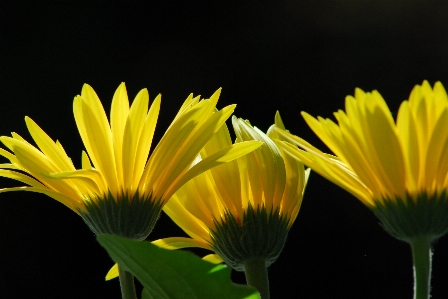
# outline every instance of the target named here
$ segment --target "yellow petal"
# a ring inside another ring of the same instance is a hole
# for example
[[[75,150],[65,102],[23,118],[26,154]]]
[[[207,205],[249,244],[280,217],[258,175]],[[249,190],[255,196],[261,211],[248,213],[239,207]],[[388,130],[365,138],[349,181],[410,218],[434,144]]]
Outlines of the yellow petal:
[[[248,156],[244,157],[240,162],[245,161],[247,165],[248,176],[250,181],[255,207],[262,204],[270,211],[274,207],[279,207],[282,198],[286,179],[285,168],[283,158],[279,150],[273,141],[260,130],[251,126],[241,119],[237,119],[234,115],[232,122],[236,133],[239,139],[244,140],[259,140],[264,143],[258,150],[254,151]]]
[[[90,160],[86,152],[84,151],[82,151],[82,169],[92,169],[92,164],[91,166]]]
[[[371,162],[377,171],[377,176],[383,184],[385,189],[383,191],[389,198],[397,196],[404,198],[405,194],[405,181],[403,153],[396,133],[394,124],[392,123],[390,111],[379,104],[371,107],[366,116],[366,121],[368,125],[365,136],[371,138]],[[382,104],[382,101],[377,102]]]
[[[256,149],[262,145],[262,143],[258,141],[248,141],[246,142],[242,142],[223,149],[220,151],[212,155],[207,157],[195,165],[190,169],[182,176],[178,177],[174,184],[166,191],[165,198],[169,199],[175,191],[188,181],[196,176],[201,173],[211,168],[227,162],[238,158]]]
[[[40,156],[36,156],[42,159],[38,160],[32,151],[27,151],[26,149],[17,147],[15,150],[16,157],[17,157],[24,169],[26,169],[35,178],[41,182],[46,185],[47,188],[57,191],[73,198],[78,198],[79,195],[75,186],[69,181],[49,179],[45,174],[54,171],[54,167],[48,167],[47,162]]]
[[[169,170],[161,177],[157,187],[160,191],[167,190],[172,183],[193,161],[200,151],[224,123],[231,114],[236,106],[232,105],[226,107],[209,117],[195,129],[193,133],[190,133],[179,149],[165,166],[166,167],[171,166],[170,172]],[[205,110],[210,109],[210,105],[207,105]]]
[[[76,209],[80,209],[85,210],[85,208],[83,204],[80,200],[67,196],[65,194],[54,191],[47,189],[41,188],[29,187],[23,186],[25,187],[20,187],[8,188],[0,189],[0,193],[6,192],[17,191],[26,191],[45,194],[46,195],[60,202],[69,208],[76,213],[79,214],[79,211]]]
[[[223,200],[220,193],[210,172],[206,171],[188,182],[184,185],[172,196],[168,202],[174,201],[182,205],[192,216],[196,217],[196,219],[186,216],[182,216],[190,219],[190,222],[195,221],[193,222],[199,221],[204,223],[208,227],[212,229],[215,225],[214,219],[220,219],[224,213],[225,209],[223,205]],[[185,210],[184,209],[177,207],[175,211]],[[202,235],[202,237],[208,239],[208,235]],[[195,197],[190,195],[195,194]]]
[[[226,207],[233,215],[242,217],[243,212],[243,208],[241,204],[241,186],[238,165],[238,161],[234,160],[209,169],[212,177],[222,201]],[[205,158],[222,149],[232,145],[231,138],[227,126],[224,124],[205,146],[201,151],[201,157]],[[232,188],[227,187],[232,185]]]
[[[371,191],[361,182],[357,176],[342,164],[331,158],[325,155],[306,141],[285,131],[278,128],[275,128],[279,133],[289,141],[306,150],[307,151],[300,150],[296,147],[283,141],[279,141],[275,143],[283,149],[286,153],[299,160],[327,179],[341,187],[349,192],[359,199],[365,204],[371,207],[375,205],[374,204],[371,199]]]
[[[187,238],[181,237],[169,237],[171,238],[166,238],[153,241],[151,243],[165,249],[173,250],[178,249],[194,247],[207,249],[211,251],[211,249],[210,245],[206,242],[204,241]]]
[[[182,203],[182,199],[180,198],[182,195],[178,196],[177,192],[166,204],[163,209],[166,214],[180,227],[191,237],[196,240],[202,240],[211,241],[210,236],[210,231],[208,226],[204,224],[201,220],[197,218],[187,210],[185,205]]]
[[[300,161],[292,157],[286,153],[282,153],[283,158],[285,166],[286,181],[283,193],[282,201],[280,206],[280,213],[283,215],[290,215],[293,219],[297,215],[293,215],[293,211],[298,211],[302,202],[303,194],[306,183],[306,177],[303,163]]]
[[[114,278],[119,277],[119,273],[118,264],[116,263],[108,272],[105,278],[106,281],[110,280]]]
[[[338,155],[346,164],[348,168],[357,174],[362,182],[373,192],[374,196],[381,196],[382,186],[381,182],[373,175],[374,170],[366,157],[366,153],[369,151],[365,139],[357,128],[359,128],[360,124],[356,124],[348,118],[343,112],[336,114],[338,121],[341,135],[338,137],[334,136],[334,139],[339,141],[338,144],[340,151]]]
[[[83,194],[87,194],[94,195],[92,194],[100,195],[104,195],[104,190],[108,189],[104,186],[101,173],[93,169],[79,169],[81,170],[43,174],[45,177],[62,180],[71,180],[72,183],[79,181],[78,187]]]
[[[129,111],[129,102],[125,84],[122,82],[115,92],[112,101],[110,117],[111,132],[112,132],[115,156],[117,167],[121,167],[123,154],[122,153],[123,143],[123,139],[126,123],[128,117]],[[117,171],[118,181],[122,183],[123,181],[123,171]]]
[[[445,109],[436,123],[430,139],[428,144],[428,148],[427,155],[425,163],[426,166],[424,170],[426,174],[425,181],[424,189],[432,191],[432,186],[439,180],[436,180],[437,174],[442,161],[442,157],[446,155],[446,145],[448,138],[448,110]],[[446,167],[441,170],[446,172]]]
[[[134,178],[134,164],[136,161],[136,155],[140,137],[143,127],[148,109],[149,99],[149,95],[147,90],[143,88],[137,95],[131,107],[124,132],[123,147],[122,151],[123,153],[123,162],[122,166],[118,165],[118,170],[123,172],[123,187],[125,186],[129,188],[133,191],[131,186]]]
[[[142,176],[146,162],[148,158],[156,125],[160,108],[161,98],[160,93],[154,100],[147,114],[146,118],[140,137],[135,160],[134,173],[134,181],[132,186],[138,186]]]
[[[34,140],[43,153],[44,153],[59,170],[73,170],[75,169],[71,161],[68,157],[63,150],[61,152],[61,147],[56,145],[56,144],[30,117],[25,117],[25,121],[29,131]]]
[[[0,149],[0,155],[6,158],[12,163],[13,163],[17,164],[18,162],[15,156],[11,153],[1,148]],[[1,140],[3,143],[3,139],[0,138],[0,142]]]
[[[183,114],[174,122],[170,126],[160,141],[146,164],[140,185],[143,186],[142,191],[145,191],[145,188],[155,188],[155,182],[161,179],[161,177],[165,171],[174,171],[168,167],[173,157],[180,149],[182,145],[194,129],[199,120],[198,118],[205,108],[205,106],[210,103],[206,101],[202,101]],[[182,168],[178,173],[182,171]]]
[[[222,258],[217,254],[211,254],[204,256],[202,259],[211,263],[215,264],[219,264],[224,262]]]
[[[53,172],[58,170],[52,162],[41,152],[33,146],[28,143],[12,138],[4,136],[0,137],[0,141],[4,144],[9,148],[13,149],[17,163],[22,164],[22,162],[17,155],[17,151],[19,150],[32,160],[35,160],[35,165],[39,165],[38,169],[39,173],[42,172]]]
[[[301,190],[301,194],[300,199],[298,197],[297,203],[291,205],[289,210],[286,213],[291,216],[288,225],[290,227],[291,227],[295,220],[297,216],[301,206],[302,201],[306,188],[307,183],[311,172],[311,168],[307,168],[304,173],[304,176],[299,178],[299,184],[297,187],[297,193],[299,194]],[[302,174],[301,170],[300,173]]]
[[[17,172],[9,170],[0,169],[0,176],[16,180],[36,188],[45,188],[45,186],[41,183],[35,179],[27,175]]]
[[[103,174],[109,188],[113,194],[117,194],[118,188],[117,174],[114,154],[113,151],[112,136],[108,121],[101,103],[92,88],[85,84],[83,88],[83,97],[79,100],[75,99],[74,108],[76,122],[82,138],[91,159],[96,168]]]
[[[200,96],[193,97],[193,94],[190,94],[184,102],[172,122],[172,124],[176,122],[179,117],[187,111],[198,103],[200,99]]]

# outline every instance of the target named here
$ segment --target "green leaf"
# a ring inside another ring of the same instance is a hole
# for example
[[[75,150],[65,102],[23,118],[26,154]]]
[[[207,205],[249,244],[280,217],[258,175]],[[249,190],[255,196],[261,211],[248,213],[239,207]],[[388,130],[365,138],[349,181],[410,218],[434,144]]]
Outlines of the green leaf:
[[[254,288],[232,283],[230,279],[231,268],[221,265],[217,265],[207,262],[188,252],[162,249],[148,242],[136,241],[109,235],[99,235],[97,240],[108,252],[112,259],[127,271],[133,274],[142,284],[145,288],[141,296],[146,299],[154,298],[167,299],[207,299],[212,298],[235,299],[260,299],[259,294]]]
[[[141,299],[153,299],[153,298],[149,292],[148,293],[147,288],[145,288],[144,290],[143,288],[142,295]]]

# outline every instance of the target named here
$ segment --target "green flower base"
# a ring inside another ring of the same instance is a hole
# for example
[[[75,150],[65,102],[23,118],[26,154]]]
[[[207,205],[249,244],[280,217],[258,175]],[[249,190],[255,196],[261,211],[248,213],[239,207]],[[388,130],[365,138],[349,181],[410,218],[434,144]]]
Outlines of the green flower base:
[[[223,219],[215,220],[215,230],[211,229],[211,233],[212,241],[211,246],[216,253],[220,255],[227,264],[238,271],[244,271],[244,265],[246,261],[255,259],[261,259],[265,260],[265,267],[269,266],[277,259],[283,248],[289,231],[288,225],[289,219],[285,216],[279,217],[278,209],[268,214],[264,206],[255,210],[250,204],[243,216],[242,222],[240,224],[229,211],[226,211]]]
[[[382,227],[389,233],[396,238],[405,241],[409,243],[416,238],[427,237],[430,241],[434,241],[448,232],[448,200],[446,192],[430,197],[425,193],[420,194],[416,200],[411,198],[409,195],[404,199],[394,199],[396,200],[385,199],[383,204],[379,203],[376,207],[372,209],[373,213],[380,219]]]
[[[151,194],[141,199],[137,191],[131,199],[127,194],[123,193],[120,199],[114,198],[110,192],[106,195],[95,198],[85,202],[86,211],[80,210],[79,211],[84,221],[96,235],[109,234],[137,240],[144,240],[152,230],[156,222],[160,215],[162,208],[162,204],[158,201],[154,202]]]

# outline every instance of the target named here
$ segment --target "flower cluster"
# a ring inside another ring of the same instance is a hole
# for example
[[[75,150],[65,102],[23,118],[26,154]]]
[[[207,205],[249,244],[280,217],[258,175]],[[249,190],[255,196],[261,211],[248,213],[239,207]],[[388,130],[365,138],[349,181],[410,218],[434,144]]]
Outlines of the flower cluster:
[[[278,258],[299,211],[311,169],[351,193],[377,216],[385,230],[393,236],[410,244],[413,252],[416,298],[428,298],[430,289],[431,245],[448,231],[448,96],[440,81],[432,87],[425,81],[413,89],[408,100],[402,103],[395,121],[385,101],[377,91],[365,92],[356,88],[354,96],[347,96],[344,110],[334,113],[337,122],[302,112],[305,121],[334,154],[324,153],[303,139],[286,130],[279,113],[275,114],[275,122],[265,134],[248,121],[232,116],[232,123],[236,138],[234,143],[225,122],[235,110],[235,104],[218,110],[219,89],[208,100],[189,95],[156,147],[151,147],[161,103],[160,94],[150,103],[148,91],[141,89],[130,106],[124,82],[119,86],[113,97],[109,120],[95,91],[87,84],[83,86],[81,94],[75,97],[73,107],[76,124],[85,147],[81,156],[82,168],[77,170],[60,143],[51,139],[30,117],[24,118],[36,147],[14,132],[11,137],[1,136],[0,140],[8,150],[0,149],[0,154],[10,162],[0,165],[0,176],[20,181],[27,186],[0,189],[0,192],[24,190],[46,194],[65,205],[80,216],[96,235],[110,234],[143,241],[154,227],[162,209],[189,237],[170,237],[152,242],[160,247],[168,249],[199,247],[215,252],[204,257],[207,261],[226,264],[238,271],[244,271],[249,285],[255,286],[263,299],[269,298],[269,288],[266,269]],[[123,298],[135,298],[131,276],[117,264],[108,274],[107,279],[120,276]]]

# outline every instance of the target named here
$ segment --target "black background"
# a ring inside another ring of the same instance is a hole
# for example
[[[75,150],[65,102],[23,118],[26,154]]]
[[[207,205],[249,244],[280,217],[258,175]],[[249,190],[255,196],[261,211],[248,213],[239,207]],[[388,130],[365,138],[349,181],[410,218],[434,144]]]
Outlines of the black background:
[[[82,83],[88,83],[96,90],[109,114],[111,97],[120,82],[125,82],[131,100],[141,88],[148,88],[151,98],[162,92],[162,107],[156,131],[156,141],[160,138],[185,98],[191,92],[208,97],[219,87],[223,88],[219,108],[236,102],[235,116],[251,119],[251,123],[265,131],[273,122],[275,111],[279,110],[288,129],[322,149],[327,149],[309,129],[299,114],[304,110],[315,116],[332,117],[333,112],[344,108],[344,98],[358,87],[368,91],[378,89],[394,113],[416,83],[428,78],[432,86],[437,79],[448,85],[448,25],[446,19],[447,5],[441,1],[307,1],[283,2],[232,1],[213,3],[184,1],[145,4],[96,2],[92,4],[60,1],[30,4],[0,4],[0,135],[9,135],[13,130],[31,141],[24,122],[24,115],[30,116],[54,139],[59,139],[76,166],[80,167],[82,144],[72,115],[72,99],[81,92]],[[351,195],[313,173],[310,178],[303,205],[280,258],[269,269],[272,298],[412,298],[412,254],[408,245],[392,238],[383,231],[374,215]],[[0,298],[120,298],[118,280],[104,283],[104,276],[113,263],[79,216],[54,200],[43,195],[28,193],[7,193],[0,196]],[[448,294],[448,239],[443,237],[435,247],[433,274],[433,298],[446,298]],[[166,215],[162,215],[149,239],[184,235]],[[240,273],[233,273],[233,281],[243,283],[245,277]],[[21,185],[9,180],[1,180],[2,187]]]

